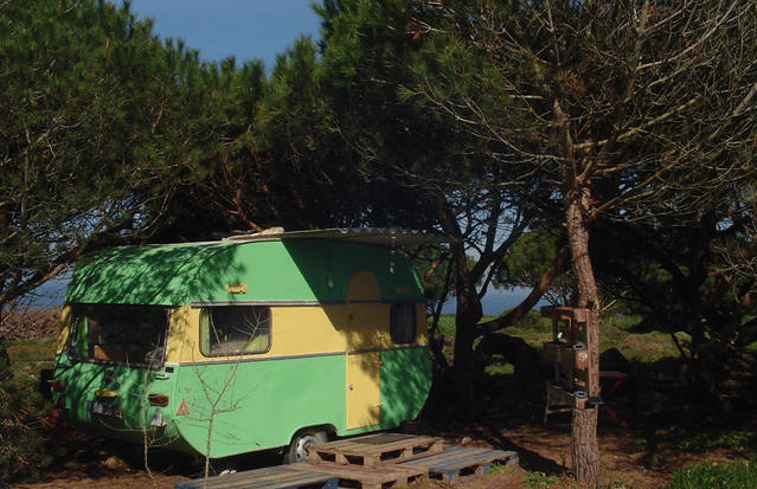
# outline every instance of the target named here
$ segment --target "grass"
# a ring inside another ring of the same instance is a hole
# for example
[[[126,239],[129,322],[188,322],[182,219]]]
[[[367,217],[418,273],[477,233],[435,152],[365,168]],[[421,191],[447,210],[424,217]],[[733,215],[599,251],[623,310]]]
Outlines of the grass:
[[[11,340],[6,342],[6,346],[11,362],[28,363],[51,361],[55,352],[57,345],[57,340],[51,340],[40,342],[28,340]]]
[[[552,487],[558,483],[558,479],[557,477],[544,474],[536,472],[529,472],[526,477],[524,484],[527,488],[532,489],[546,489]]]
[[[686,433],[674,433],[662,436],[660,442],[661,447],[667,449],[674,451],[692,453],[703,453],[719,449],[726,449],[740,451],[744,451],[754,446],[757,442],[757,436],[752,432],[740,430],[706,430],[701,432],[692,434]]]
[[[57,340],[51,340],[39,342],[28,340],[9,340],[4,343],[11,362],[12,370],[15,382],[36,385],[39,379],[39,371],[44,368],[51,368],[53,364],[53,359],[57,345]]]
[[[508,465],[505,463],[501,463],[496,461],[490,464],[488,474],[491,475],[505,474],[514,472],[518,469],[512,465]]]
[[[484,372],[486,376],[497,376],[512,375],[514,372],[514,366],[506,361],[502,355],[493,355],[493,357],[488,365],[486,365]]]
[[[757,485],[757,464],[747,462],[732,462],[717,464],[710,462],[705,462],[689,466],[684,469],[675,472],[672,479],[663,489],[754,489]]]
[[[438,324],[438,332],[446,337],[454,338],[455,334],[455,316],[451,314],[445,314],[440,316]]]
[[[600,334],[601,338],[600,345],[600,350],[604,350],[615,347],[628,359],[641,364],[651,364],[668,357],[678,357],[679,354],[672,339],[668,334],[656,331],[648,333],[640,334],[625,333],[625,334],[613,336],[618,331],[611,327],[604,327]]]
[[[679,354],[674,342],[668,334],[657,331],[646,333],[635,333],[631,331],[641,320],[641,316],[626,316],[615,314],[608,314],[602,321],[600,328],[600,353],[614,347],[627,359],[636,363],[650,365],[666,358],[678,358]],[[550,319],[541,317],[537,311],[530,311],[525,318],[516,324],[502,330],[503,333],[521,338],[538,351],[542,350],[544,343],[552,340],[552,325]],[[450,314],[440,316],[437,332],[445,337],[445,354],[451,359],[455,333],[455,316]],[[499,374],[508,375],[513,372],[495,359],[493,363],[487,367],[487,374],[492,375]],[[681,334],[678,341],[691,341],[686,335]]]

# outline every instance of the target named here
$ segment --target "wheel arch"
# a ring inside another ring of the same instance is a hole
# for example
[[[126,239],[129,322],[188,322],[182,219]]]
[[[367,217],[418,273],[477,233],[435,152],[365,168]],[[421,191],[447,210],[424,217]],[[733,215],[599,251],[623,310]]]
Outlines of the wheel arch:
[[[289,440],[290,444],[298,437],[304,433],[319,431],[324,431],[327,435],[329,439],[333,439],[338,436],[338,430],[334,424],[328,423],[313,425],[297,429],[291,436]]]

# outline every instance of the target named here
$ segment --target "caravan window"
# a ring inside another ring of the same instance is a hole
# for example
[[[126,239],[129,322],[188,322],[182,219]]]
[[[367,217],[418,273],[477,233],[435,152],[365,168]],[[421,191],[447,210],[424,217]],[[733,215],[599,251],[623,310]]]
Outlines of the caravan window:
[[[411,303],[396,303],[391,306],[390,334],[392,342],[396,344],[402,344],[411,343],[415,340],[416,334],[416,311],[415,304]]]
[[[202,309],[200,320],[200,349],[204,356],[219,356],[266,352],[270,349],[271,337],[271,315],[269,306],[216,306]]]
[[[170,309],[159,307],[103,304],[74,305],[73,330],[70,336],[69,353],[73,358],[85,360],[124,363],[134,366],[146,366],[158,369],[163,363],[165,351],[165,334],[167,329]]]

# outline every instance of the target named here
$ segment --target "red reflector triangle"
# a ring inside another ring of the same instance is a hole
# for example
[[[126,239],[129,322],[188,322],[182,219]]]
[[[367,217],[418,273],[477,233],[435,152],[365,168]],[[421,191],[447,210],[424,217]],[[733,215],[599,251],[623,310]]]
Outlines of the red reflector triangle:
[[[176,414],[177,416],[182,415],[188,415],[190,414],[186,403],[184,399],[182,399],[177,409]]]

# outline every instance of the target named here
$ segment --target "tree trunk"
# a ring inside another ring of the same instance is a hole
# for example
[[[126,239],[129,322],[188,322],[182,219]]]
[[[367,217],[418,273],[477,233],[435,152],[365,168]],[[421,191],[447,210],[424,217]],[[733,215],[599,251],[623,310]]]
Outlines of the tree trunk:
[[[599,297],[589,250],[591,199],[591,172],[587,170],[593,165],[592,160],[584,161],[577,157],[573,141],[569,114],[564,112],[557,99],[553,104],[555,146],[564,157],[563,166],[563,185],[566,226],[574,270],[577,278],[577,295],[574,299],[574,307],[590,309],[592,314],[587,324],[587,349],[590,377],[587,395],[590,399],[599,397],[598,339],[599,335]],[[597,441],[598,408],[592,404],[583,401],[577,402],[573,411],[572,432],[572,454],[574,474],[578,482],[584,484],[596,483],[600,477],[600,454]]]
[[[486,335],[515,324],[526,316],[528,312],[532,310],[550,287],[558,274],[562,272],[567,263],[570,249],[568,246],[561,246],[553,262],[542,276],[538,284],[534,286],[530,293],[521,303],[506,314],[498,317],[483,324],[479,325],[478,332],[482,335]]]
[[[453,372],[455,389],[460,399],[467,403],[471,412],[475,410],[474,396],[475,372],[473,344],[476,336],[476,326],[482,315],[482,306],[472,277],[468,268],[467,259],[465,252],[462,233],[453,213],[440,197],[437,201],[440,221],[446,235],[452,238],[450,249],[453,259],[456,277],[456,331],[453,362]]]
[[[482,307],[475,287],[467,267],[466,258],[462,244],[453,244],[452,249],[455,256],[456,284],[456,332],[454,348],[453,370],[455,390],[460,399],[466,404],[468,416],[477,417],[477,404],[475,400],[476,369],[473,346],[476,335],[476,326],[482,315]]]
[[[596,431],[598,416],[598,408],[588,408],[578,406],[573,410],[572,423],[572,456],[574,475],[578,482],[584,484],[589,484],[597,481],[600,475],[599,452]]]
[[[598,364],[599,307],[598,292],[589,252],[589,224],[586,218],[590,197],[588,187],[571,188],[566,194],[566,212],[568,236],[571,248],[572,259],[578,282],[578,293],[575,306],[591,309],[591,318],[587,325],[587,344],[590,366],[590,376],[595,376],[589,383],[590,389],[588,393],[589,399],[599,397]],[[584,484],[597,482],[600,477],[600,455],[597,439],[598,408],[579,402],[573,410],[572,431],[572,449],[573,469],[578,482]]]

